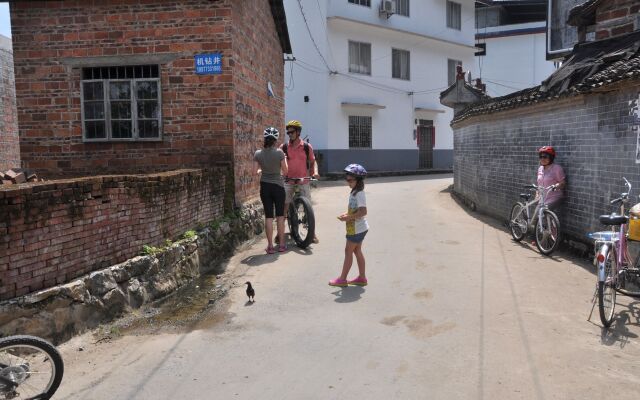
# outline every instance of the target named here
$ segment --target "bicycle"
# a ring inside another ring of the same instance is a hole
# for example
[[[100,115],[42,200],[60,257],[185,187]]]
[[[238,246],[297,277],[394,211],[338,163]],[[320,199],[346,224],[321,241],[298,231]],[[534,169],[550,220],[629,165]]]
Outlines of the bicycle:
[[[627,244],[628,237],[627,226],[630,220],[629,216],[625,215],[625,207],[628,203],[632,185],[623,177],[627,191],[615,199],[610,201],[611,205],[620,204],[620,214],[600,215],[599,220],[602,224],[613,227],[610,231],[593,232],[587,235],[594,240],[595,250],[594,263],[597,269],[597,283],[596,288],[598,300],[599,315],[602,323],[605,327],[609,327],[613,321],[617,293],[634,297],[640,297],[640,291],[632,291],[627,289],[627,285],[633,284],[640,288],[640,254],[632,264]]]
[[[533,193],[523,193],[519,195],[525,202],[516,202],[512,207],[510,214],[509,226],[512,237],[515,241],[520,242],[535,224],[535,242],[538,249],[541,253],[548,256],[556,250],[560,242],[560,223],[557,216],[548,206],[545,202],[546,195],[551,191],[557,189],[558,185],[553,185],[546,187],[539,186],[532,184],[523,186],[525,189],[536,190],[538,194],[536,198],[530,201]],[[534,211],[530,213],[530,207],[535,205]]]
[[[299,185],[294,185],[294,192],[292,200],[287,211],[289,231],[297,246],[302,249],[307,248],[313,241],[315,234],[315,218],[313,209],[310,200],[306,197],[302,195]],[[311,181],[317,181],[314,177],[293,178],[285,177],[285,182],[301,182],[308,178]]]
[[[0,339],[0,400],[20,399],[47,400],[54,394],[60,385],[64,371],[63,361],[60,354],[52,344],[40,338],[27,335],[7,336]]]

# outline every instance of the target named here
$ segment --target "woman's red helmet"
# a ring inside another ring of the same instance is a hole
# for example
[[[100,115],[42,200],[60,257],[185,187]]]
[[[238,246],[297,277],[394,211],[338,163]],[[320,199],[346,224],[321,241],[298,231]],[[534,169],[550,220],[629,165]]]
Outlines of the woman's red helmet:
[[[540,154],[544,153],[549,154],[552,160],[555,158],[556,154],[556,153],[553,147],[551,146],[544,146],[538,149],[538,153]]]

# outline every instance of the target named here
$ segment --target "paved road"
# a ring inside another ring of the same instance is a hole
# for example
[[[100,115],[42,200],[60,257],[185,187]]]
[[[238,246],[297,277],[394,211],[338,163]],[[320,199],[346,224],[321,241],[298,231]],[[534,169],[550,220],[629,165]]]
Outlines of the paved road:
[[[371,179],[366,188],[371,229],[364,246],[370,285],[364,288],[335,289],[325,283],[338,274],[342,259],[344,226],[334,218],[345,209],[348,189],[341,183],[327,183],[314,193],[321,242],[307,253],[292,251],[282,255],[263,255],[264,242],[260,242],[231,259],[229,270],[239,284],[250,279],[256,287],[256,304],[247,305],[242,285],[231,290],[224,310],[184,332],[126,336],[109,343],[92,344],[88,335],[62,346],[68,369],[57,399],[530,399],[586,399],[599,398],[636,399],[640,390],[640,305],[621,297],[618,307],[619,317],[614,331],[601,330],[596,312],[588,322],[595,280],[588,264],[565,253],[553,258],[542,257],[531,246],[515,244],[500,226],[460,207],[445,189],[453,182],[450,175],[443,176]],[[86,350],[77,351],[80,342]]]

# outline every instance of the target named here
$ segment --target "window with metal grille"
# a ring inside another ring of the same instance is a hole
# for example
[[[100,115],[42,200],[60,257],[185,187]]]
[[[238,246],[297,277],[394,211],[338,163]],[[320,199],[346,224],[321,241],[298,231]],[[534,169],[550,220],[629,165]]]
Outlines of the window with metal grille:
[[[372,128],[372,117],[368,116],[349,116],[349,148],[371,148]]]
[[[365,6],[370,7],[371,5],[371,0],[348,0],[349,3]]]
[[[371,44],[367,43],[357,42],[353,41],[349,41],[349,72],[362,74],[371,75]]]
[[[455,68],[459,65],[463,65],[461,61],[457,60],[448,59],[448,69],[447,67],[448,75],[448,85],[450,86],[456,82],[457,68]]]
[[[397,79],[410,80],[410,52],[405,50],[396,49],[392,49],[392,77]]]
[[[144,65],[140,66],[127,66],[83,68],[81,87],[83,135],[84,141],[157,140],[161,138],[161,91],[158,65]]]
[[[396,14],[408,17],[410,16],[409,10],[409,6],[410,0],[396,0]]]
[[[446,12],[447,23],[447,27],[452,29],[461,30],[461,4],[451,1],[447,1]]]

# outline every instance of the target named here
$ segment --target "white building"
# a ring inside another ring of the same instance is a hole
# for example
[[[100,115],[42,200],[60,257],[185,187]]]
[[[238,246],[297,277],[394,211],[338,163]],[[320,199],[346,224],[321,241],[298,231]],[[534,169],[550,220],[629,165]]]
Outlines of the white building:
[[[286,15],[295,61],[286,62],[285,82],[287,86],[285,108],[286,120],[297,119],[303,123],[302,137],[309,135],[311,143],[318,152],[321,172],[341,171],[348,163],[360,163],[370,170],[411,170],[421,168],[450,168],[453,163],[453,140],[450,125],[453,111],[439,104],[439,94],[455,76],[455,65],[460,62],[469,69],[474,62],[475,9],[473,0],[285,0]],[[395,10],[393,14],[380,11],[382,5]]]
[[[486,87],[487,94],[493,97],[502,96],[523,89],[538,85],[556,70],[554,62],[546,60],[546,24],[547,0],[477,0],[476,5],[477,22],[476,44],[486,47],[485,55],[476,57],[476,62],[472,71],[473,78],[481,77]]]

